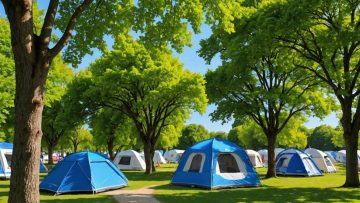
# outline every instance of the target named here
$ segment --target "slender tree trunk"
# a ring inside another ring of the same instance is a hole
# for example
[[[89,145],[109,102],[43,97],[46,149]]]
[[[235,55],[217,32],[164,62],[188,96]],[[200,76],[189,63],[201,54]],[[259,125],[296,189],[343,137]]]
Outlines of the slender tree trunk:
[[[275,148],[276,136],[272,135],[267,135],[268,147],[267,145],[268,155],[268,167],[267,171],[266,178],[276,177],[276,173],[275,160]]]
[[[151,150],[151,143],[149,142],[145,142],[144,145],[144,154],[145,158],[146,168],[145,174],[152,174],[153,170],[153,164]]]
[[[346,134],[344,133],[345,144],[346,150],[346,179],[345,183],[342,187],[358,187],[360,186],[359,182],[358,165],[358,156],[357,152],[358,146],[358,132],[355,132],[351,134]]]
[[[75,153],[77,152],[78,144],[79,143],[73,143],[74,154]]]
[[[112,139],[108,141],[107,144],[108,152],[111,160],[115,160],[113,159],[115,158],[113,148],[114,150],[114,140]]]
[[[150,152],[151,156],[149,157],[151,157],[152,167],[152,171],[155,172],[156,172],[156,168],[154,162],[153,163],[153,159],[155,152],[155,146],[156,145],[152,144]]]
[[[48,164],[53,164],[53,160],[52,156],[54,147],[52,145],[48,145]]]
[[[358,163],[357,157],[358,141],[358,135],[360,127],[359,120],[360,118],[356,118],[356,117],[352,119],[353,116],[352,109],[353,98],[346,97],[344,101],[341,104],[343,114],[341,120],[340,119],[343,129],[343,133],[344,131],[343,137],[345,142],[346,154],[346,179],[345,183],[342,187],[359,187]]]

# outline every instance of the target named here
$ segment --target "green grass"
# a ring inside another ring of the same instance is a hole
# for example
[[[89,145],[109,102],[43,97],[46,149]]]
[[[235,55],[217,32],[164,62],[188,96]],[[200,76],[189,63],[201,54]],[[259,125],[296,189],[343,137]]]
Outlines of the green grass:
[[[235,189],[209,190],[177,186],[168,184],[155,187],[156,191],[156,198],[163,202],[170,203],[193,202],[199,203],[218,202],[270,202],[268,203],[277,202],[360,202],[360,189],[354,189],[340,188],[345,179],[344,168],[340,166],[337,167],[341,170],[337,173],[333,174],[325,174],[324,176],[316,177],[280,177],[268,179],[264,179],[266,168],[261,168],[257,170],[261,178],[262,187],[252,188],[239,188]]]
[[[161,202],[168,203],[173,203],[194,202],[198,203],[221,202],[266,202],[270,203],[274,202],[360,202],[360,189],[356,189],[340,188],[345,179],[344,169],[341,165],[337,166],[340,172],[317,177],[282,177],[267,179],[263,179],[267,168],[259,168],[258,172],[261,178],[262,187],[252,188],[239,188],[235,189],[209,190],[177,186],[170,185],[170,180],[173,173],[176,168],[176,164],[166,164],[161,167],[157,168],[157,172],[151,175],[146,175],[141,171],[123,171],[129,180],[129,187],[125,189],[137,189],[149,186],[154,186],[155,190],[155,195]],[[50,194],[41,193],[41,202],[79,203],[86,202],[116,203],[111,197],[102,193],[98,194],[75,194],[54,196]],[[9,181],[0,180],[0,203],[5,203],[7,199],[9,187]],[[43,178],[45,174],[41,174],[41,179]]]
[[[116,203],[116,201],[110,196],[101,193],[99,194],[69,194],[54,196],[53,194],[47,193],[41,193],[40,200],[41,198],[41,202],[48,203],[87,203],[91,202],[112,203]],[[0,180],[0,203],[6,203],[8,198],[8,194],[10,182],[9,180]],[[44,173],[40,175],[40,179],[44,179],[42,178],[45,177],[46,173]]]

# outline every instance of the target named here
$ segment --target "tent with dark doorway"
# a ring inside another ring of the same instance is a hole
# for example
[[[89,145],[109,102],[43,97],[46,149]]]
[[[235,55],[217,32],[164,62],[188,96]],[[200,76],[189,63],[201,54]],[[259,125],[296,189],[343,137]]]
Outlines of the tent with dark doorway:
[[[146,169],[146,165],[144,159],[142,159],[140,154],[137,152],[133,150],[127,150],[117,153],[117,154],[114,159],[113,162],[120,170],[144,170]]]
[[[279,175],[301,176],[316,176],[323,175],[320,169],[315,162],[309,155],[302,151],[294,148],[290,148],[285,150],[278,154],[276,158],[276,174]]]
[[[229,141],[217,138],[213,138],[199,142],[189,148],[185,151],[175,172],[172,179],[172,184],[179,185],[203,187],[211,189],[238,187],[252,187],[261,185],[257,174],[254,169],[246,152],[237,145]]]
[[[67,156],[54,167],[43,180],[40,185],[40,189],[43,190],[53,192],[56,194],[66,193],[89,192],[96,193],[108,190],[121,188],[128,186],[128,180],[124,175],[110,160],[95,152],[77,152]]]

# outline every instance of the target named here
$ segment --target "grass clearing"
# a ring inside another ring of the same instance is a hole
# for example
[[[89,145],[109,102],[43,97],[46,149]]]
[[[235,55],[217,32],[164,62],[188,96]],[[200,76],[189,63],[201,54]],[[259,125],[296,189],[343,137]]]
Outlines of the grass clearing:
[[[164,203],[173,203],[194,202],[198,203],[221,202],[265,202],[269,203],[282,202],[360,202],[360,189],[339,188],[345,181],[344,167],[337,165],[339,172],[317,177],[281,177],[268,179],[264,179],[266,168],[258,168],[257,170],[261,178],[262,187],[254,188],[239,188],[233,189],[211,190],[213,191],[203,189],[178,186],[174,186],[170,184],[171,177],[176,168],[177,164],[166,164],[161,167],[157,168],[157,172],[151,175],[146,175],[141,171],[123,171],[129,180],[129,187],[125,188],[131,190],[151,186],[155,186],[155,197]],[[97,194],[71,194],[55,196],[45,193],[41,193],[41,202],[78,203],[98,202],[105,203],[116,203],[113,198],[103,193]],[[0,180],[0,203],[7,202],[10,180]],[[47,174],[41,174],[41,179]]]
[[[266,172],[266,168],[258,168],[258,172],[261,178],[262,187],[252,188],[238,188],[234,189],[210,190],[177,186],[168,184],[155,187],[156,192],[155,196],[161,201],[165,203],[170,203],[193,202],[199,203],[218,202],[270,202],[268,203],[277,202],[360,202],[360,189],[339,188],[345,181],[344,167],[338,165],[339,172],[316,177],[280,177],[268,179],[264,179]]]

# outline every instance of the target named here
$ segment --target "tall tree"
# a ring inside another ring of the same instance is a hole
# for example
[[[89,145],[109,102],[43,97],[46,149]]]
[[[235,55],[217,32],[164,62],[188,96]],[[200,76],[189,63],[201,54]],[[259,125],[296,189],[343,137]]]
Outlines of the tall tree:
[[[268,169],[266,177],[272,177],[276,176],[275,169],[275,145],[278,135],[294,116],[311,114],[313,109],[318,116],[323,116],[327,106],[319,91],[317,82],[312,75],[305,74],[294,67],[289,59],[282,57],[292,53],[285,53],[283,49],[276,48],[262,49],[260,45],[249,48],[246,44],[248,32],[247,30],[248,25],[244,26],[239,22],[238,31],[227,36],[214,34],[206,41],[202,41],[202,46],[201,55],[209,60],[217,53],[220,52],[223,59],[223,65],[219,67],[214,71],[208,71],[206,75],[207,85],[207,91],[211,103],[217,104],[217,110],[211,114],[213,119],[226,121],[233,117],[238,122],[245,120],[252,119],[256,124],[260,126],[267,138],[268,160]],[[217,49],[210,51],[214,45],[214,38],[216,38],[220,51]]]
[[[210,138],[208,130],[203,126],[198,124],[191,124],[187,125],[182,129],[181,136],[179,140],[178,148],[182,149],[186,149],[196,143],[203,140]]]
[[[108,53],[91,65],[90,69],[93,83],[84,94],[90,96],[99,97],[99,104],[125,114],[132,119],[136,127],[139,136],[144,146],[144,151],[146,166],[146,174],[152,173],[153,164],[152,159],[158,141],[162,134],[164,127],[171,125],[176,125],[175,121],[179,121],[184,122],[192,109],[203,113],[206,107],[207,100],[205,92],[204,80],[201,75],[192,73],[183,69],[183,65],[178,60],[173,58],[170,52],[165,48],[148,50],[142,43],[135,41],[129,35],[120,35],[117,39],[113,51]]]
[[[116,150],[120,150],[124,148],[131,148],[137,144],[138,138],[134,138],[134,134],[136,134],[135,128],[133,122],[129,119],[127,115],[119,112],[112,109],[107,108],[103,108],[98,110],[95,115],[91,119],[90,126],[92,129],[92,133],[94,137],[94,141],[98,148],[98,145],[105,145],[111,160],[115,159],[115,154]]]
[[[319,80],[326,84],[328,89],[336,98],[340,104],[341,114],[340,122],[343,129],[343,136],[345,143],[347,156],[346,177],[344,187],[360,187],[357,162],[357,154],[360,124],[360,101],[359,97],[360,93],[359,77],[360,71],[359,33],[360,25],[359,21],[360,1],[334,0],[320,0],[320,1],[308,0],[302,1],[290,0],[286,2],[268,1],[258,6],[258,9],[247,17],[253,22],[253,35],[248,41],[248,45],[252,46],[255,41],[262,44],[267,47],[266,41],[277,41],[290,52],[294,52],[300,60],[294,60],[295,66],[302,69],[305,74],[311,74]]]
[[[42,135],[41,122],[44,94],[44,86],[50,66],[54,57],[67,45],[67,50],[63,56],[74,64],[79,64],[83,55],[93,52],[91,48],[98,48],[102,50],[106,47],[103,38],[106,34],[110,35],[131,29],[143,33],[142,38],[156,46],[169,43],[179,51],[183,45],[189,45],[191,32],[187,30],[190,22],[195,32],[198,32],[203,17],[200,1],[152,2],[139,0],[134,6],[133,1],[123,0],[108,1],[102,0],[86,0],[68,1],[50,0],[42,26],[36,27],[34,21],[35,10],[33,0],[1,0],[10,24],[12,49],[15,61],[16,75],[15,120],[15,132],[13,156],[15,161],[12,166],[12,171],[9,198],[9,202],[39,202],[39,179],[38,174],[39,168],[40,146]],[[50,42],[54,39],[52,32],[56,26],[63,33],[58,40],[54,40],[52,48]],[[75,40],[70,40],[71,36]]]
[[[332,141],[333,137],[342,137],[341,130],[340,130],[328,125],[321,125],[313,129],[313,131],[308,138],[308,144],[310,147],[319,149],[324,151],[325,150],[334,150],[340,147],[334,145]]]

